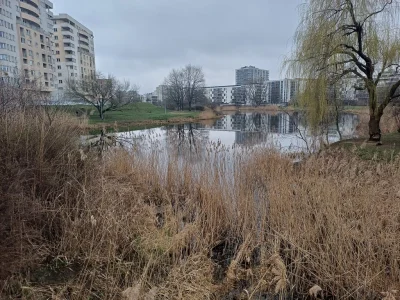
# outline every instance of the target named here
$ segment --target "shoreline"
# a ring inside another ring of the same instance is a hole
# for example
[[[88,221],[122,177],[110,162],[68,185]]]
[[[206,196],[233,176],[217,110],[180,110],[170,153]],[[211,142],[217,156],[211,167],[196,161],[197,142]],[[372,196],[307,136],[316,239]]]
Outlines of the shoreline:
[[[151,119],[143,120],[123,121],[119,121],[87,124],[84,129],[90,130],[106,128],[142,127],[150,126],[153,127],[171,125],[178,125],[188,123],[198,123],[219,120],[223,115],[219,115],[214,112],[205,111],[200,113],[197,117],[176,117],[163,120],[157,120]]]

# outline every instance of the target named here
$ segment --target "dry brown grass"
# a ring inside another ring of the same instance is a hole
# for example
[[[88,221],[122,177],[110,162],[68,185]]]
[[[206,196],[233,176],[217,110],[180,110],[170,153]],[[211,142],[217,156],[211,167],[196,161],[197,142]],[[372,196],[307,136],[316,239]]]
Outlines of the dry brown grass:
[[[234,168],[228,173],[226,161],[215,162],[212,151],[201,162],[182,162],[173,155],[165,166],[154,153],[146,159],[127,150],[115,149],[100,157],[89,152],[82,156],[78,149],[79,125],[59,115],[50,126],[40,114],[21,113],[1,118],[0,132],[1,186],[0,259],[2,274],[1,299],[170,299],[259,299],[263,295],[295,296],[304,298],[317,292],[336,299],[379,299],[394,294],[399,285],[400,229],[400,160],[386,164],[362,161],[346,152],[326,152],[309,158],[299,165],[294,165],[289,158],[271,151],[251,151],[245,155],[233,154]]]

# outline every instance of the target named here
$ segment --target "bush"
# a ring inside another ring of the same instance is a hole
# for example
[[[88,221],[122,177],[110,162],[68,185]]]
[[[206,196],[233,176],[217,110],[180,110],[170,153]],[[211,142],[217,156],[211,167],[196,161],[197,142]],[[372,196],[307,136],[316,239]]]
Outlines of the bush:
[[[78,168],[79,155],[79,123],[69,116],[62,114],[55,116],[50,120],[45,110],[37,107],[32,107],[28,109],[15,109],[5,114],[0,114],[0,232],[1,242],[0,249],[1,279],[17,270],[30,267],[35,263],[41,261],[50,254],[51,243],[59,238],[61,234],[61,221],[58,217],[58,210],[69,205],[75,205],[69,202],[77,196],[76,186],[82,178],[82,169]]]

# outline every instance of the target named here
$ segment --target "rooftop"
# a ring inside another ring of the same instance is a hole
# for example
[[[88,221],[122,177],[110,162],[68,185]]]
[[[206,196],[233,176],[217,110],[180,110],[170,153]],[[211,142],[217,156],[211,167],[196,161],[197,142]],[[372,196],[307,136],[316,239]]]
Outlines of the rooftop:
[[[76,25],[81,28],[81,29],[85,31],[93,37],[93,32],[90,30],[85,26],[69,15],[67,14],[61,14],[53,16],[53,20],[65,20],[63,19],[70,21],[71,25]]]

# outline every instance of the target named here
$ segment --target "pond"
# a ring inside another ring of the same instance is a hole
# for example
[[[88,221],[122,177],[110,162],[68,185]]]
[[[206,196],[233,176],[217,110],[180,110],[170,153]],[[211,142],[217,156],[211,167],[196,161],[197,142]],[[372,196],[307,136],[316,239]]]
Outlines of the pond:
[[[299,113],[274,112],[258,113],[252,112],[248,113],[234,113],[225,115],[220,119],[211,121],[204,124],[186,124],[166,126],[149,129],[117,133],[116,138],[124,145],[133,145],[140,148],[177,150],[185,148],[197,151],[201,148],[207,148],[207,144],[227,149],[236,148],[271,148],[285,153],[308,152],[317,151],[321,143],[330,144],[340,140],[341,135],[343,139],[355,137],[359,119],[358,115],[345,113],[340,116],[338,124],[331,124],[318,134],[312,134],[304,117]]]

